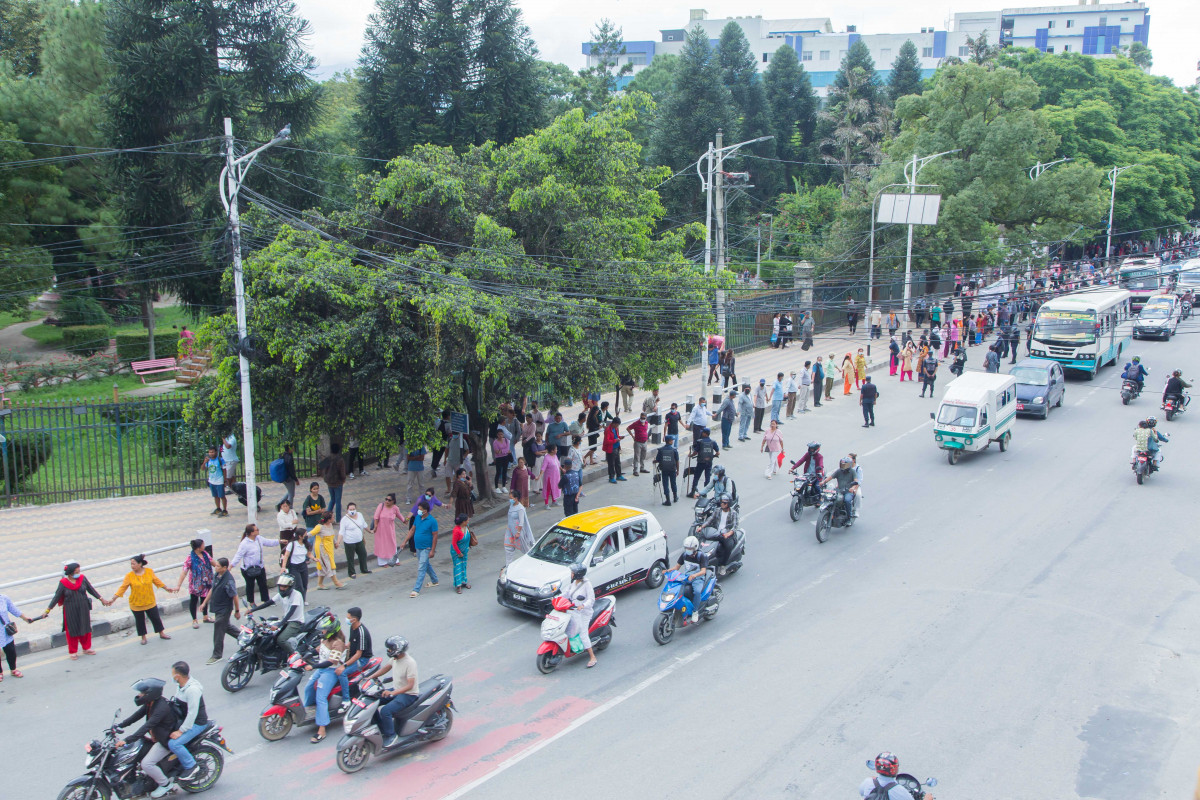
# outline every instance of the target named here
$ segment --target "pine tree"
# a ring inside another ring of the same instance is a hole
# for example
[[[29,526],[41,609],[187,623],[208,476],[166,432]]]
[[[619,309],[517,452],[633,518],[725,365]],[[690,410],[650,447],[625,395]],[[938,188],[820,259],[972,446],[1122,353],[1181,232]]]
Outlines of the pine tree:
[[[763,81],[771,116],[771,130],[774,135],[778,156],[786,162],[815,162],[815,135],[818,100],[812,88],[811,81],[792,46],[783,45],[773,54],[764,75]],[[794,163],[783,163],[788,190],[793,188],[797,179],[804,177],[815,177],[816,172],[811,166]]]
[[[423,113],[425,106],[420,92],[424,76],[424,62],[421,45],[422,0],[378,0],[376,11],[369,16],[357,74],[360,88],[356,121],[363,155],[372,158],[389,159],[410,149],[412,144],[422,141]]]
[[[480,40],[474,54],[474,63],[480,77],[472,92],[475,121],[474,144],[481,144],[490,140],[506,144],[542,126],[547,98],[546,88],[539,79],[538,51],[519,9],[509,0],[480,0]]]
[[[912,94],[920,94],[923,90],[920,64],[915,44],[910,40],[906,40],[899,50],[897,57],[891,66],[891,72],[888,83],[888,94],[893,106],[899,97]]]
[[[865,44],[859,39],[848,50],[830,88],[827,108],[819,114],[819,135],[823,157],[830,164],[837,165],[840,171],[843,193],[848,195],[852,180],[863,177],[865,165],[877,161],[880,156],[880,143],[888,127],[886,97],[875,70],[875,65]]]
[[[710,47],[706,33],[697,25],[688,34],[681,52],[673,90],[658,112],[656,127],[651,139],[650,162],[657,165],[665,165],[677,172],[685,170],[703,156],[718,130],[723,130],[726,142],[737,142],[736,118],[731,96],[723,81],[717,57]],[[682,174],[662,185],[660,191],[671,214],[692,219],[703,218],[704,199],[693,176]]]
[[[615,25],[610,19],[603,18],[591,33],[591,55],[598,59],[595,65],[580,70],[579,74],[582,84],[580,95],[586,112],[590,114],[598,111],[617,89],[619,79],[633,72],[633,65],[629,63],[619,64],[619,57],[627,54],[623,39],[623,30]]]
[[[31,0],[0,0],[0,59],[9,62],[16,75],[33,76],[40,70],[39,57],[42,49],[40,41],[43,30],[44,3]]]
[[[137,291],[149,295],[157,285],[171,286],[188,305],[212,305],[219,302],[218,283],[211,275],[227,265],[228,250],[203,241],[213,226],[204,220],[223,216],[214,185],[218,165],[211,159],[180,156],[179,151],[221,153],[224,116],[233,119],[235,135],[242,141],[264,141],[288,123],[301,136],[318,114],[318,91],[310,76],[315,64],[301,45],[310,30],[307,21],[297,16],[293,0],[122,0],[106,6],[107,55],[113,70],[108,89],[107,133],[114,148],[157,148],[149,151],[123,154],[112,159],[114,186],[123,223],[131,230],[130,254]],[[311,197],[269,177],[265,170],[254,170],[247,181],[288,205],[311,205]],[[302,153],[274,151],[270,162],[304,172]]]
[[[727,140],[727,143],[773,135],[764,86],[757,73],[756,61],[741,26],[731,20],[723,29],[718,42],[717,57],[724,83],[729,90],[738,119],[738,139]],[[760,198],[770,197],[777,193],[782,173],[776,160],[777,144],[774,139],[747,147],[742,153],[751,153],[759,158],[750,160],[747,166],[755,186],[753,193]]]

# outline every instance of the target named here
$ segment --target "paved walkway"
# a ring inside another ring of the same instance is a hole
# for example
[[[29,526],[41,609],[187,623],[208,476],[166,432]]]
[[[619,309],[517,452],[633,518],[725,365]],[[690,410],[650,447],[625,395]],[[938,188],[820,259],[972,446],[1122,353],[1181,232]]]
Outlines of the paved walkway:
[[[52,594],[62,563],[71,560],[87,565],[119,558],[118,563],[87,571],[93,583],[114,582],[99,589],[108,597],[128,568],[128,556],[174,545],[176,549],[149,557],[150,565],[172,588],[179,577],[181,560],[187,555],[186,543],[202,529],[208,529],[216,555],[230,555],[235,549],[246,521],[245,509],[231,496],[229,518],[211,517],[212,502],[207,490],[190,491],[16,508],[0,510],[0,546],[5,556],[0,562],[0,584],[40,575],[54,576],[31,584],[0,590],[18,602]],[[814,348],[805,353],[797,343],[782,350],[765,349],[737,356],[738,380],[755,385],[761,377],[772,383],[776,373],[800,368],[805,360],[835,354],[839,363],[843,355],[867,344],[863,330],[852,340],[841,330],[842,335],[818,335]],[[394,490],[403,499],[405,474],[369,465],[366,474],[346,483],[342,506],[353,500],[368,517],[386,493]],[[682,409],[687,396],[701,391],[701,371],[695,366],[660,389],[663,411],[676,401]],[[476,531],[483,541],[498,541],[503,531],[503,506],[477,504]],[[259,523],[266,536],[275,530],[273,505],[284,494],[280,484],[266,483]],[[120,600],[113,609],[96,608],[94,620],[112,620],[113,631],[128,625],[128,613]],[[876,341],[870,361],[872,370],[886,364],[886,345]],[[585,482],[605,478],[603,461],[585,472]],[[452,521],[448,509],[436,510],[441,530],[449,530]],[[160,593],[165,610],[178,610],[179,600]],[[31,615],[45,609],[43,602],[25,604],[23,611]],[[53,619],[19,635],[46,633]],[[444,479],[430,477],[426,482],[444,494]],[[632,403],[636,414],[647,392],[639,390]],[[804,418],[806,424],[821,417],[819,409]],[[705,386],[711,402],[717,384]],[[372,537],[368,533],[367,550],[372,551]],[[303,495],[307,477],[296,492]],[[790,440],[795,427],[786,428]]]

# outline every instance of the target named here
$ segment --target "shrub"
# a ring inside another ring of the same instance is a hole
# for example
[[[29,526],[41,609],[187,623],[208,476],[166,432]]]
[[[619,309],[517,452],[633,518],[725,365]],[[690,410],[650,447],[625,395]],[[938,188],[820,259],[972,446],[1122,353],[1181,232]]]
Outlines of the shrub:
[[[67,326],[86,326],[101,325],[107,327],[112,326],[112,319],[110,315],[98,301],[92,298],[80,296],[69,296],[59,301],[56,315],[60,325]]]
[[[111,377],[123,371],[124,367],[117,354],[98,353],[86,359],[89,373],[98,376]]]
[[[149,338],[147,333],[143,332],[135,333],[120,333],[116,335],[117,354],[119,359],[126,362],[139,361],[149,359]],[[155,334],[155,358],[176,357],[179,339],[177,333],[172,331]]]
[[[7,462],[7,472],[11,489],[18,489],[50,458],[53,448],[52,437],[43,431],[35,433],[8,433],[6,446],[3,451],[3,457]],[[0,471],[0,482],[4,474]]]
[[[88,356],[106,349],[109,343],[110,331],[109,327],[104,325],[77,325],[63,328],[62,333],[64,346],[68,351],[78,355]]]

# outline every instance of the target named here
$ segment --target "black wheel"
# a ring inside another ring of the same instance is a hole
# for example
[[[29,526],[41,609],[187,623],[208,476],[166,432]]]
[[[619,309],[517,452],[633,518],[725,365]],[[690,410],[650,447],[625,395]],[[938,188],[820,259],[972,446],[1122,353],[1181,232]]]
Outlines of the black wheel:
[[[1169,421],[1173,420],[1175,414],[1175,410],[1170,409],[1166,411],[1166,420]]]
[[[259,721],[258,730],[261,736],[268,741],[279,741],[288,735],[293,726],[292,714],[286,713],[262,716]]]
[[[1128,405],[1132,396],[1127,392],[1122,392],[1121,397],[1123,405]]]
[[[665,571],[665,564],[661,561],[656,561],[649,569],[643,585],[652,590],[657,589],[663,584]]]
[[[1011,437],[1011,433],[1006,433],[1001,436],[999,443],[999,448],[1001,452],[1006,452],[1009,445],[1009,441]]]
[[[799,495],[794,495],[790,505],[790,516],[793,522],[799,521],[803,511],[803,506],[801,498]]]
[[[538,670],[544,674],[549,674],[553,672],[561,661],[561,656],[547,652],[545,653],[539,653],[536,660]]]
[[[818,517],[816,524],[816,538],[819,543],[823,543],[827,541],[832,524],[832,516],[833,512],[832,505],[823,510]]]
[[[178,783],[187,793],[200,793],[213,787],[219,779],[223,771],[223,755],[216,747],[205,744],[197,748],[193,754],[199,770],[194,778],[186,781],[179,779]]]
[[[709,604],[703,613],[704,619],[709,620],[714,618],[723,600],[723,590],[718,584],[710,595]]]
[[[612,639],[611,628],[606,627],[598,631],[596,639],[593,640],[593,649],[597,652],[603,652],[611,643]]]
[[[352,774],[360,770],[368,763],[372,750],[366,739],[356,738],[353,742],[343,749],[337,750],[336,761],[337,765],[344,773]]]
[[[1138,485],[1142,485],[1144,482],[1144,474],[1140,471],[1136,471],[1136,480]]]
[[[57,800],[109,800],[111,793],[103,783],[98,781],[89,793],[88,786],[92,779],[88,776],[82,776],[70,782],[59,794]]]
[[[956,449],[947,449],[947,455],[948,463],[951,465],[956,465],[959,459],[960,451]]]
[[[442,729],[432,736],[430,741],[439,741],[445,738],[451,730],[453,723],[453,710],[447,705],[440,716],[442,719],[437,722],[433,727]]]
[[[226,664],[222,671],[221,678],[221,683],[224,689],[230,692],[235,693],[245,688],[253,677],[255,669],[255,662],[249,656],[236,656]]]
[[[1055,405],[1055,407],[1062,407],[1065,401],[1065,391],[1063,391]]]
[[[674,612],[663,612],[655,622],[652,629],[652,634],[655,641],[660,645],[664,645],[670,642],[675,631]]]

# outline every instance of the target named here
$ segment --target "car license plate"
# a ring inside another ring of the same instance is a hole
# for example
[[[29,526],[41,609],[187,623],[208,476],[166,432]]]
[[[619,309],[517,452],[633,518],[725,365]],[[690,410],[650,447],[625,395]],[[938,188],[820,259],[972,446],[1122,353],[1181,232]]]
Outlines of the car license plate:
[[[1017,403],[1017,410],[1024,410],[1025,406],[1021,403]]]
[[[515,601],[524,602],[528,602],[529,598],[525,595],[513,592],[512,597]]]

